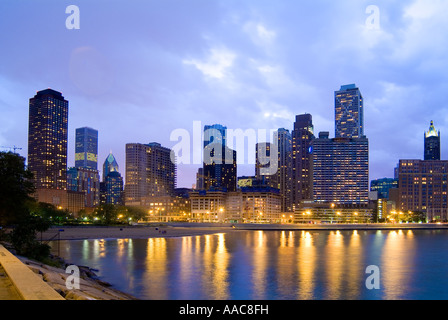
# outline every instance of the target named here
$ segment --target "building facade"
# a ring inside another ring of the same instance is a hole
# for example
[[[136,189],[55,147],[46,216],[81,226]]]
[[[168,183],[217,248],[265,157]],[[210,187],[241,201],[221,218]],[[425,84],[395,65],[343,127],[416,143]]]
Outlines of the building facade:
[[[360,138],[364,136],[364,102],[360,91],[355,84],[341,86],[340,90],[335,92],[335,138]]]
[[[312,158],[311,153],[312,151],[311,144],[314,139],[314,127],[312,121],[312,116],[309,114],[297,115],[294,125],[294,129],[292,132],[292,144],[291,148],[292,152],[291,159],[292,163],[291,182],[291,206],[294,207],[299,206],[301,201],[312,199]]]
[[[292,136],[288,129],[281,128],[277,130],[277,139],[278,161],[278,167],[275,180],[278,184],[274,187],[280,190],[280,194],[282,198],[282,203],[281,208],[282,212],[292,212]]]
[[[367,138],[359,138],[355,139],[345,138],[339,138],[329,139],[329,132],[321,132],[318,139],[315,139],[312,144],[313,154],[313,197],[314,201],[319,203],[354,204],[367,204],[369,200],[369,163],[368,150],[369,146]]]
[[[124,203],[123,198],[123,179],[119,171],[119,167],[117,162],[115,158],[111,152],[106,159],[103,165],[103,180],[100,184],[100,202],[103,204],[108,204],[121,205]]]
[[[245,187],[235,192],[209,191],[198,191],[190,193],[191,211],[190,221],[201,222],[241,223],[279,223],[281,219],[281,197],[278,189],[268,188],[270,187],[248,188]]]
[[[439,221],[448,221],[448,204],[447,200],[448,184],[448,161],[438,161],[434,160],[430,161],[416,160],[400,160],[399,165],[399,209],[403,212],[422,212],[426,213],[428,221],[436,220]]]
[[[76,134],[75,157],[75,167],[80,168],[86,168],[94,170],[98,170],[98,131],[94,129],[86,127],[76,129]]]
[[[136,206],[140,206],[147,202],[144,198],[153,197],[170,196],[174,195],[174,190],[176,186],[176,164],[171,159],[171,150],[162,146],[158,143],[141,144],[135,143],[126,144],[126,171],[125,194],[125,201],[126,205]]]
[[[370,191],[377,191],[378,193],[378,199],[389,199],[389,190],[393,188],[398,188],[398,179],[387,178],[384,178],[380,179],[372,180],[370,186]]]
[[[85,208],[92,208],[98,206],[100,203],[100,179],[98,170],[91,169],[83,167],[70,167],[67,172],[67,184],[68,190],[76,192],[81,192],[85,194]]]
[[[36,188],[63,190],[67,190],[67,150],[68,128],[68,118],[69,102],[65,100],[61,93],[51,89],[48,89],[37,92],[35,96],[29,100],[29,120],[28,143],[28,168],[33,174]]]
[[[208,126],[204,126],[204,138],[203,161],[203,181],[205,190],[213,190],[236,191],[237,187],[237,155],[236,151],[231,149],[226,146],[226,127],[218,124]]]

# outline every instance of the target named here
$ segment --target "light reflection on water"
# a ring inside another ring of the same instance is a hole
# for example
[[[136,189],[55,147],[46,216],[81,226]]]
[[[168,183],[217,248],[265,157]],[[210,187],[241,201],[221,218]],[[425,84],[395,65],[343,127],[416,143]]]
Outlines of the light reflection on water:
[[[186,299],[227,300],[231,299],[302,300],[316,299],[320,300],[409,299],[448,299],[448,276],[448,230],[400,231],[246,231],[189,237],[169,238],[61,241],[60,253],[70,263],[88,266],[99,270],[99,274],[102,279],[111,283],[117,288],[130,293],[142,299],[168,300],[173,299]],[[380,290],[368,290],[364,284],[368,275],[365,271],[368,265],[377,265],[380,269]],[[52,243],[56,252],[58,245]]]

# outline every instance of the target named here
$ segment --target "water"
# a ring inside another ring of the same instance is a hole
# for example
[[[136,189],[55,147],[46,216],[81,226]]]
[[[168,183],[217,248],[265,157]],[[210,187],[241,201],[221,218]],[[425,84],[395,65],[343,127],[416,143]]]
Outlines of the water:
[[[404,230],[395,231],[243,231],[210,235],[176,238],[131,239],[60,241],[60,254],[70,263],[88,266],[99,270],[98,275],[105,281],[112,283],[114,287],[142,299],[173,300],[181,299],[192,300],[338,300],[397,300],[401,299],[422,300],[448,300],[448,230]],[[375,264],[380,270],[380,289],[366,289],[366,267]],[[53,250],[57,253],[57,244],[52,242]]]

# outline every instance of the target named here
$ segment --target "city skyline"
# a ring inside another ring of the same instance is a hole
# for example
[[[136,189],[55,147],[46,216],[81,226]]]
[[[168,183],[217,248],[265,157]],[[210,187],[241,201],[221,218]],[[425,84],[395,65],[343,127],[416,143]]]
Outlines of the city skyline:
[[[334,93],[344,84],[356,83],[363,93],[365,112],[365,131],[370,143],[370,180],[392,176],[399,159],[422,159],[423,141],[422,134],[432,119],[442,136],[441,159],[446,159],[443,136],[448,129],[445,101],[447,79],[441,70],[445,70],[446,38],[442,36],[448,28],[443,14],[448,8],[448,4],[438,1],[410,1],[398,3],[377,3],[381,24],[378,30],[368,28],[366,8],[372,3],[366,1],[337,3],[315,2],[308,4],[287,2],[249,1],[243,3],[198,1],[187,3],[172,1],[157,3],[137,2],[123,6],[121,2],[112,2],[106,6],[82,1],[76,3],[80,9],[81,23],[79,31],[65,28],[65,5],[46,1],[27,4],[26,9],[12,1],[5,1],[0,5],[4,16],[0,21],[3,30],[16,30],[0,36],[7,49],[2,52],[3,63],[0,72],[1,95],[0,146],[17,146],[21,155],[27,155],[27,120],[28,98],[37,91],[49,87],[62,93],[70,103],[68,138],[68,167],[74,166],[75,129],[88,126],[99,131],[99,159],[104,159],[111,149],[120,164],[125,164],[125,143],[148,143],[154,140],[169,148],[176,143],[170,141],[170,133],[179,127],[190,131],[194,120],[207,124],[221,123],[229,128],[292,129],[295,115],[306,113],[312,114],[315,132],[325,131],[334,132],[333,116]],[[199,165],[180,165],[177,187],[192,187]],[[46,38],[59,39],[56,51],[39,44]],[[241,166],[237,176],[252,175],[252,166]],[[33,47],[33,54],[29,55],[29,47]]]

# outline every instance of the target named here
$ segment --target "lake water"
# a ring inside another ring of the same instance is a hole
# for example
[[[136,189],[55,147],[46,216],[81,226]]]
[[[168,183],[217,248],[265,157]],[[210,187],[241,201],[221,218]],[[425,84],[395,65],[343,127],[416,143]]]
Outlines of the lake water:
[[[384,300],[410,299],[415,300],[448,300],[448,230],[389,231],[245,231],[199,236],[174,238],[81,240],[60,242],[60,253],[69,263],[88,266],[99,270],[98,274],[102,280],[112,283],[114,287],[144,300],[199,300]],[[369,265],[379,266],[380,289],[366,289],[366,279],[371,275],[365,272]],[[58,253],[57,243],[52,241],[53,252]]]

